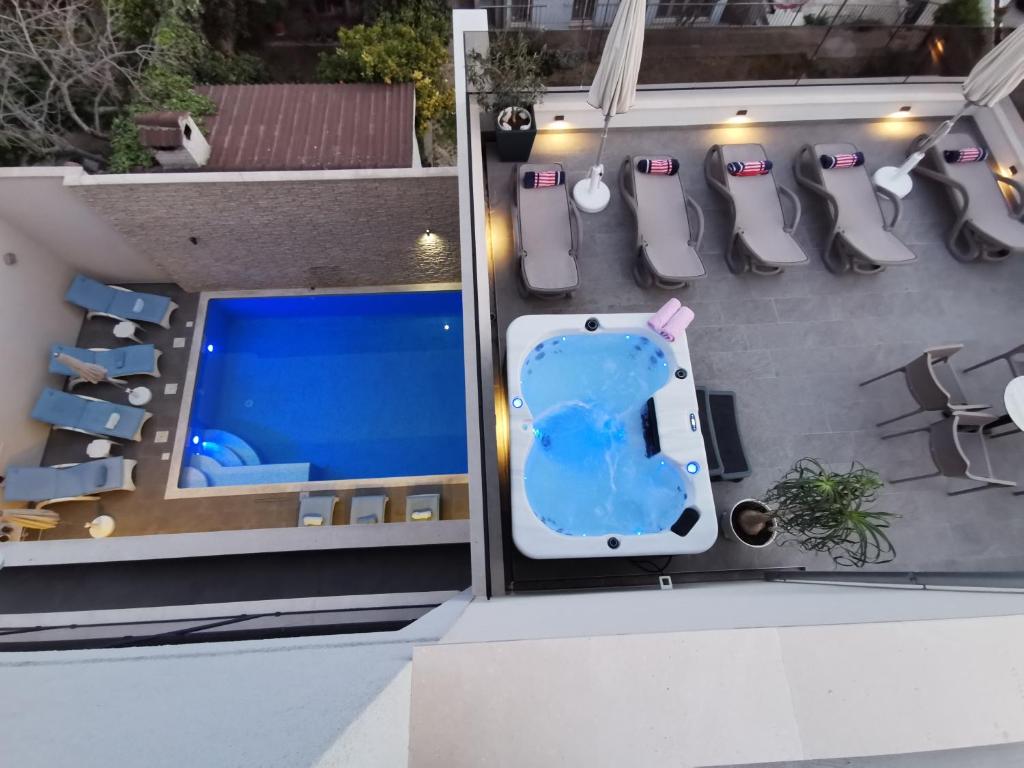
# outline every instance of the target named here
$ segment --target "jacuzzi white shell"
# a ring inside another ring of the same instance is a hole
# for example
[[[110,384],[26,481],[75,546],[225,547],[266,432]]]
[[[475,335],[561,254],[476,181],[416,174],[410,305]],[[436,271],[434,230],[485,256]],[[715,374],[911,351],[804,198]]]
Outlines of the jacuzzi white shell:
[[[708,550],[717,540],[718,528],[710,479],[707,473],[707,461],[700,429],[698,407],[687,340],[684,336],[671,343],[645,326],[650,313],[626,314],[529,315],[516,318],[508,328],[506,359],[509,426],[511,502],[513,539],[518,549],[527,556],[535,559],[698,554]],[[681,537],[669,530],[654,534],[632,535],[614,534],[620,545],[614,550],[607,544],[612,535],[590,536],[572,536],[559,533],[547,527],[534,513],[527,500],[524,479],[525,463],[533,443],[532,415],[527,402],[517,409],[512,402],[522,396],[520,379],[523,362],[535,345],[554,336],[575,334],[588,335],[584,323],[593,316],[601,325],[594,334],[611,332],[637,334],[649,339],[665,352],[672,371],[680,367],[689,373],[684,380],[671,375],[667,384],[654,395],[662,457],[674,461],[690,481],[689,505],[699,510],[700,519],[687,535]],[[701,470],[695,475],[688,475],[684,468],[689,461],[697,461]],[[697,428],[691,432],[690,413]]]

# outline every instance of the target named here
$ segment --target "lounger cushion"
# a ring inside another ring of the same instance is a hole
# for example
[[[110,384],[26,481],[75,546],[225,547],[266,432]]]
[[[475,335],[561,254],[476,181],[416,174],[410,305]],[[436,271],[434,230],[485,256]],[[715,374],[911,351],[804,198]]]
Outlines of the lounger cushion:
[[[837,227],[839,234],[848,246],[857,252],[862,259],[880,265],[912,262],[917,256],[898,238],[884,228],[885,222],[880,202],[865,166],[856,166],[840,171],[828,171],[819,169],[819,181],[835,198],[838,204]],[[813,151],[816,156],[850,154],[859,152],[854,145],[843,143],[814,145]]]
[[[564,184],[565,178],[564,172],[559,170],[545,170],[541,171],[531,171],[523,174],[523,185],[524,189],[532,189],[558,186]]]
[[[63,468],[49,467],[8,467],[4,491],[7,501],[40,501],[89,495],[122,488],[124,480],[124,459],[120,457],[111,457]]]
[[[988,164],[984,162],[950,163],[945,160],[945,152],[962,150],[976,145],[976,141],[968,135],[956,133],[945,136],[930,153],[935,169],[966,188],[970,201],[968,220],[973,228],[990,240],[997,242],[1011,250],[1024,250],[1024,224],[1012,217],[1010,209]],[[960,197],[951,191],[954,201]]]
[[[135,439],[146,417],[146,412],[142,409],[83,397],[48,388],[41,393],[31,414],[33,418],[55,426],[72,428],[92,433],[127,439]],[[115,415],[117,424],[107,427]]]
[[[55,355],[62,353],[88,363],[94,363],[105,367],[111,377],[126,376],[142,374],[155,374],[157,370],[157,357],[155,345],[135,345],[109,350],[93,350],[54,344],[51,349],[50,372],[58,375],[73,376],[74,374],[69,368],[55,359]]]
[[[579,279],[575,260],[572,254],[572,235],[567,187],[563,185],[526,191],[518,196],[519,231],[521,236],[520,246],[524,254],[522,258],[523,279],[528,289],[541,293],[558,293],[574,290],[578,285]],[[550,166],[523,165],[519,170],[522,175],[531,172],[551,170]]]
[[[646,174],[633,171],[646,158],[639,158],[636,163],[630,163],[637,206],[637,223],[648,266],[658,279],[667,282],[682,282],[705,275],[706,271],[698,254],[689,244],[691,235],[681,177],[658,174]]]
[[[979,147],[966,147],[968,148],[948,150],[943,151],[943,159],[948,163],[957,163],[980,162],[987,159],[988,153],[986,149]]]
[[[737,179],[726,174],[725,181],[736,210],[736,233],[747,249],[754,254],[757,260],[767,265],[780,266],[800,264],[807,262],[807,256],[789,233],[784,231],[785,221],[778,191],[773,176],[769,174]],[[721,160],[723,164],[753,159],[766,159],[763,147],[757,144],[723,145],[721,149]]]
[[[67,301],[90,311],[110,314],[120,318],[149,322],[157,324],[163,321],[172,303],[168,297],[133,291],[118,290],[100,282],[79,274],[73,280],[65,296]]]

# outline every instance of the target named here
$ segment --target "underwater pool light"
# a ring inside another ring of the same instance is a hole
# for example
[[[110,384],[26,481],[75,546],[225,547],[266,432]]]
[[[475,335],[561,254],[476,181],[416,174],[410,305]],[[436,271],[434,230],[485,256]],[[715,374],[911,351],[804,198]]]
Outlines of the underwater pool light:
[[[690,474],[694,475],[698,473],[700,469],[700,465],[694,461],[689,461],[685,466],[686,471]]]
[[[447,322],[443,325],[443,329],[446,331],[450,330],[450,326]]]
[[[192,443],[197,446],[200,442],[200,439],[198,435],[194,435],[192,439]]]
[[[522,407],[524,403],[523,399],[519,397],[515,397],[511,400],[513,407],[518,409]]]
[[[214,350],[214,345],[210,344],[208,344],[206,350],[207,348],[207,352],[212,353]]]

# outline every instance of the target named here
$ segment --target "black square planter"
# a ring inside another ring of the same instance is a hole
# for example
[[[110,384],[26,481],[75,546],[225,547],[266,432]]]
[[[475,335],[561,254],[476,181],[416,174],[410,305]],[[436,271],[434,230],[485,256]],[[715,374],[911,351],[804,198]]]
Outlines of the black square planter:
[[[523,163],[528,162],[536,134],[536,120],[533,108],[529,106],[528,110],[531,116],[531,123],[529,128],[524,130],[502,130],[495,125],[495,137],[499,159],[504,162]]]

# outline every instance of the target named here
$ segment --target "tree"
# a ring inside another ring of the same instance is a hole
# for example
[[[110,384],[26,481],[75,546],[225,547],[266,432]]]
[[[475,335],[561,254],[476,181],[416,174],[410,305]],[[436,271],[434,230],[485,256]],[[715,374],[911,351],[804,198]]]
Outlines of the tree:
[[[13,3],[0,3],[0,147],[15,155],[53,158],[60,155],[100,162],[103,154],[96,149],[110,138],[110,127],[115,116],[132,97],[142,71],[153,50],[147,45],[131,45],[116,31],[111,16],[90,0],[19,0]]]

